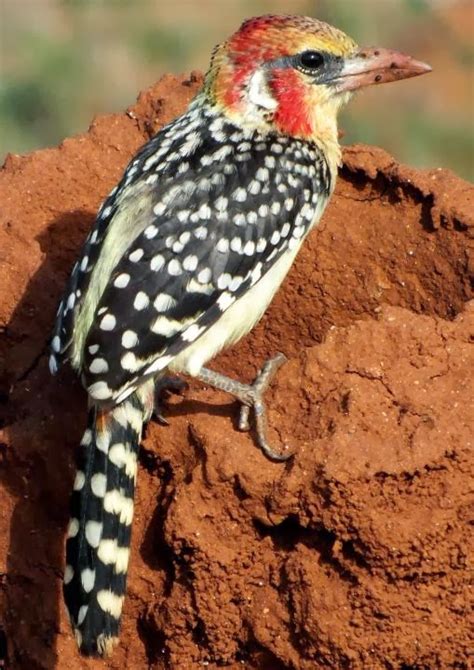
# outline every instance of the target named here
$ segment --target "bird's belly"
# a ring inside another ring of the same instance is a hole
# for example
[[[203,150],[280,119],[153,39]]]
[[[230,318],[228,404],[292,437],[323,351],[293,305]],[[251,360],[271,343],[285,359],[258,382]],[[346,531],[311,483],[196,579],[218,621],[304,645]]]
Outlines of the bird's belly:
[[[301,246],[302,240],[297,247],[285,253],[263,277],[248,291],[224,312],[217,322],[212,326],[197,340],[178,355],[168,367],[171,371],[184,373],[193,376],[198,374],[202,366],[224,348],[236,342],[249,332],[262,316],[289,270]]]

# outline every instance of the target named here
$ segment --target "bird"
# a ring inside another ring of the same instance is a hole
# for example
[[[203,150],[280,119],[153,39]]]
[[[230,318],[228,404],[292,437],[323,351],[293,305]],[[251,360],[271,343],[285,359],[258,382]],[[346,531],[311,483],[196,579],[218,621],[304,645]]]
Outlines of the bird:
[[[307,235],[318,223],[333,192],[341,159],[337,122],[338,112],[359,88],[428,73],[431,67],[399,52],[381,48],[361,48],[342,31],[310,16],[266,15],[246,20],[231,37],[215,48],[203,84],[185,112],[163,128],[140,149],[127,166],[122,177],[104,201],[70,275],[51,336],[49,365],[53,375],[67,359],[88,393],[88,425],[81,440],[71,500],[63,584],[64,599],[80,653],[87,656],[108,656],[118,642],[129,560],[138,451],[144,427],[159,404],[157,390],[173,386],[176,375],[189,376],[235,396],[241,403],[239,429],[248,430],[252,422],[256,440],[266,456],[277,461],[288,457],[273,449],[267,440],[264,391],[286,358],[280,354],[267,361],[252,384],[243,384],[205,367],[212,358],[247,334],[260,319],[292,265]]]

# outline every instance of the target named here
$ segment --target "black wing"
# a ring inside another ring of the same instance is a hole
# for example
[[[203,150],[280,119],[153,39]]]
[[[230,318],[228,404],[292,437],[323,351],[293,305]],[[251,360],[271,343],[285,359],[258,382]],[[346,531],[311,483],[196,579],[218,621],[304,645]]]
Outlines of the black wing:
[[[147,187],[151,191],[154,187],[154,180],[160,173],[172,167],[172,163],[163,158],[169,156],[182,141],[193,121],[192,113],[188,112],[165,127],[141,149],[129,164],[120,182],[109,194],[99,209],[95,222],[81,249],[78,259],[73,268],[57,311],[51,342],[50,368],[52,373],[56,372],[60,363],[71,354],[76,320],[88,290],[92,273],[101,255],[103,243],[117,213],[127,201],[133,200],[137,188]],[[143,176],[153,165],[156,169],[149,174],[149,183],[144,183]]]
[[[248,135],[218,118],[198,129],[187,131],[179,141],[171,144],[171,169],[163,169],[163,159],[152,152],[138,167],[136,185],[157,175],[153,190],[151,212],[146,225],[130,242],[108,278],[92,319],[83,350],[82,377],[92,396],[98,399],[122,399],[145,377],[155,374],[215,323],[224,311],[262,277],[282,255],[297,246],[314,220],[317,204],[327,199],[326,165],[314,145],[274,135]]]

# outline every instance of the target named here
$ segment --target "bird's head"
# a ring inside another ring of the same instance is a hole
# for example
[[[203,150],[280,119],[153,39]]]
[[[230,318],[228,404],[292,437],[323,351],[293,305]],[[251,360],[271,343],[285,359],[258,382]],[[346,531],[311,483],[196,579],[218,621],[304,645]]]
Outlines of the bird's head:
[[[288,135],[309,139],[337,141],[337,113],[355,90],[367,86],[415,76],[430,71],[430,67],[398,52],[380,48],[359,48],[353,40],[338,29],[312,18],[300,16],[269,16],[251,18],[226,42],[216,48],[206,80],[205,90],[210,99],[240,124],[271,128]]]

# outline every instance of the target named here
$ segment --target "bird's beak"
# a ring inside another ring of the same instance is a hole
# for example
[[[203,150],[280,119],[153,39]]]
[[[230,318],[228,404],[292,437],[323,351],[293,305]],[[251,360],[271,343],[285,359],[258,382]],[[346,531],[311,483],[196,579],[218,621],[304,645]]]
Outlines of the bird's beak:
[[[433,69],[427,64],[416,60],[405,54],[389,49],[371,47],[361,49],[352,56],[345,59],[344,64],[333,83],[338,92],[351,91],[367,86],[380,84],[421,75],[429,72]]]

